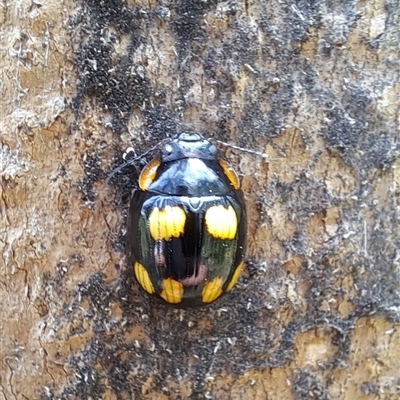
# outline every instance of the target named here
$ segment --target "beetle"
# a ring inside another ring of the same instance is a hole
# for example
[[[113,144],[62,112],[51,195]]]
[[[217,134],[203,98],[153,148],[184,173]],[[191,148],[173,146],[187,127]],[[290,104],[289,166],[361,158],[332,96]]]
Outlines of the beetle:
[[[185,132],[163,145],[159,151],[159,155],[146,165],[139,176],[139,188],[134,191],[131,198],[127,227],[127,257],[129,266],[133,267],[135,278],[145,291],[166,303],[181,307],[190,307],[211,303],[233,288],[241,274],[246,248],[246,211],[243,193],[239,186],[239,180],[236,173],[226,161],[220,157],[217,147],[198,133]]]

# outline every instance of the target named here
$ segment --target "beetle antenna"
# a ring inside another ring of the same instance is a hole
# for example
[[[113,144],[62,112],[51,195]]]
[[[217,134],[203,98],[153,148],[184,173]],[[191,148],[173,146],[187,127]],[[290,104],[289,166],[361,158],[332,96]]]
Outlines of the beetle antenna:
[[[133,164],[158,148],[162,145],[172,140],[168,138],[167,138],[158,143],[140,155],[133,158],[129,160],[112,171],[107,177],[104,182],[103,187],[107,186],[112,177],[113,177],[118,173],[120,172],[126,167]]]
[[[253,150],[248,149],[233,145],[229,143],[224,142],[213,138],[212,140],[224,146],[229,147],[233,149],[248,153],[262,158],[267,159],[267,155],[264,153],[263,153]]]

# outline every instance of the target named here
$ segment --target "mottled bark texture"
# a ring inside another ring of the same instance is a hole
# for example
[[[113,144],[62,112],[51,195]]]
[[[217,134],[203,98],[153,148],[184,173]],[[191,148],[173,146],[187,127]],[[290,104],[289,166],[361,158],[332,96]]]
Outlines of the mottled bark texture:
[[[399,0],[391,0],[241,1],[191,0],[157,1],[87,0],[83,1],[7,0],[0,3],[1,69],[0,170],[1,177],[0,216],[1,309],[0,322],[0,399],[358,399],[399,399],[400,363],[399,278],[400,242],[399,214],[400,160],[398,156],[399,80]],[[160,140],[188,127],[231,143],[266,153],[267,160],[227,149],[226,156],[239,172],[248,204],[248,254],[245,272],[236,290],[211,306],[194,310],[178,310],[153,303],[138,289],[124,255],[127,204],[141,165],[126,168],[104,187],[104,180],[112,169],[121,164],[124,150],[132,146],[138,155]]]

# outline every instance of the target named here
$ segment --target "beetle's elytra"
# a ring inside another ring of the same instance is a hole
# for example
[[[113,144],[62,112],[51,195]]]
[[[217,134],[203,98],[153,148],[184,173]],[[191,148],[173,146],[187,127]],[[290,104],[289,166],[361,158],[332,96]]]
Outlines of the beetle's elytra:
[[[149,163],[142,171],[139,180],[139,189],[134,192],[131,199],[128,221],[128,233],[127,238],[128,260],[141,287],[148,293],[161,299],[167,303],[183,307],[200,305],[213,302],[224,293],[230,291],[238,279],[242,269],[246,245],[246,214],[243,194],[239,187],[239,180],[234,170],[219,156],[217,147],[197,133],[181,133],[179,137],[162,146],[159,157]]]

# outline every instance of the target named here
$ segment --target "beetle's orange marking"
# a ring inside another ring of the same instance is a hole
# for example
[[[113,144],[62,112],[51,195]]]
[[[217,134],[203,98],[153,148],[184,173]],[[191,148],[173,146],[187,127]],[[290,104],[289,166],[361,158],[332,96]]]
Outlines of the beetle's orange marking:
[[[230,182],[234,189],[238,189],[240,185],[239,184],[239,180],[237,175],[233,168],[224,160],[223,159],[219,159],[218,161],[224,172],[226,176]]]
[[[221,205],[210,207],[206,212],[205,219],[207,230],[212,237],[219,239],[234,239],[236,235],[238,222],[236,214],[232,206],[225,207]]]
[[[167,205],[164,209],[160,210],[159,208],[155,207],[152,211],[149,217],[149,227],[151,236],[155,240],[169,240],[174,237],[178,237],[184,233],[184,229],[186,220],[186,216],[184,210],[180,207],[176,206],[172,207]]]
[[[154,181],[157,171],[158,168],[161,163],[159,159],[153,159],[142,171],[139,178],[139,186],[143,191],[147,190],[148,186]]]
[[[227,292],[229,292],[235,285],[241,274],[243,267],[243,260],[238,266],[235,271],[226,289]]]
[[[223,281],[221,277],[216,277],[206,283],[202,291],[202,302],[204,303],[208,303],[212,302],[218,298],[222,293],[222,289]]]
[[[150,278],[149,274],[143,265],[135,261],[134,268],[135,275],[139,283],[142,287],[147,293],[152,294],[156,291],[155,290]]]
[[[163,280],[161,285],[162,287],[162,292],[160,293],[160,297],[164,299],[166,302],[174,304],[180,303],[182,300],[184,290],[183,287],[182,283],[179,282],[171,278],[168,278]]]

